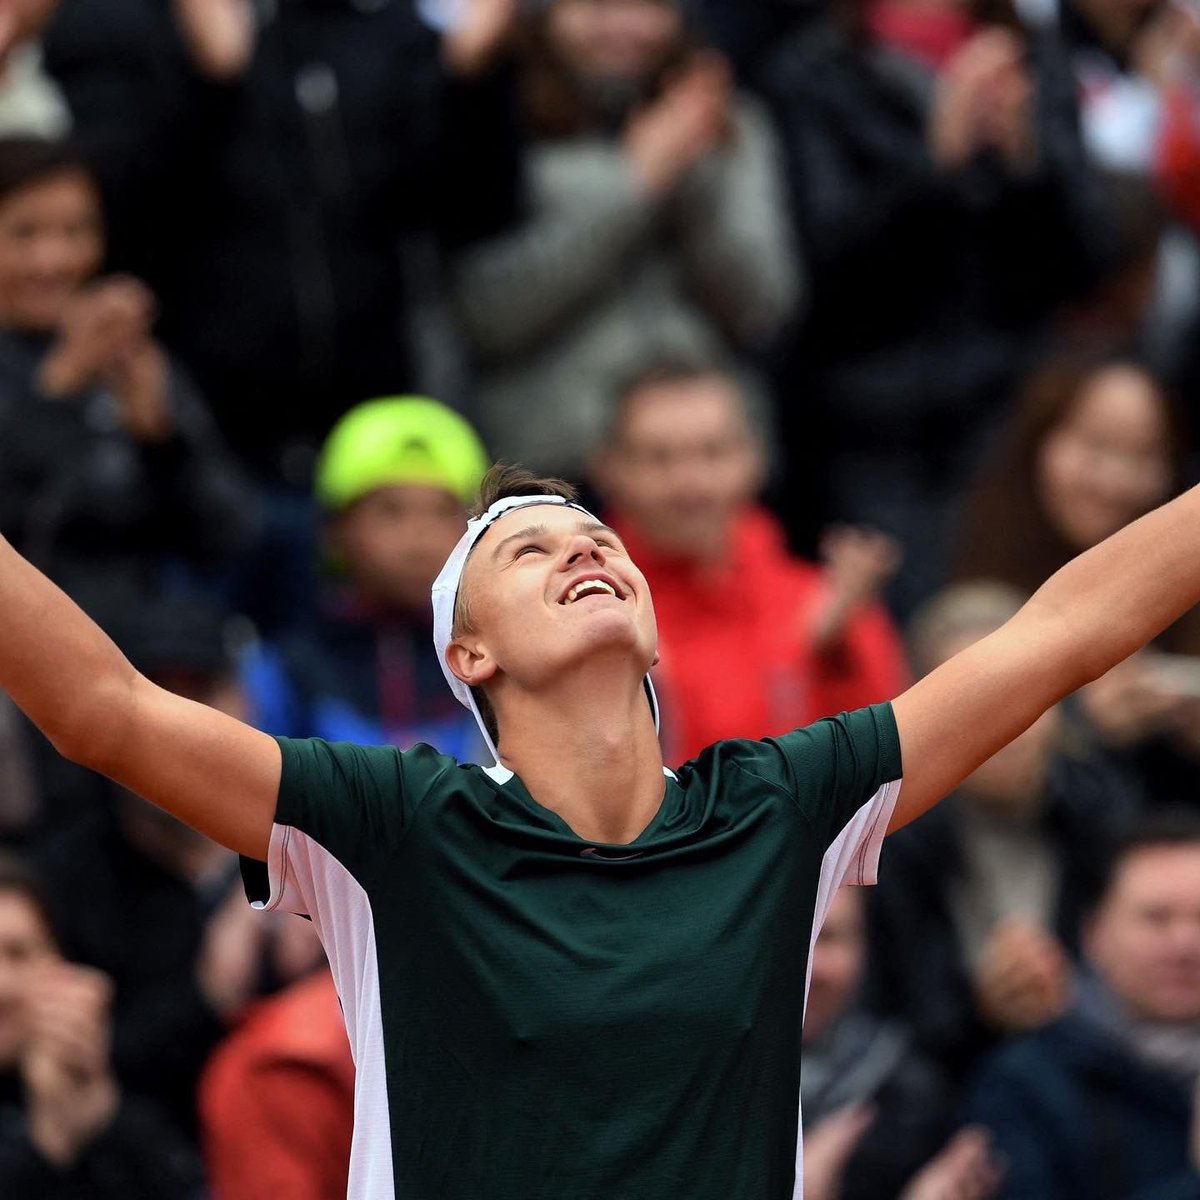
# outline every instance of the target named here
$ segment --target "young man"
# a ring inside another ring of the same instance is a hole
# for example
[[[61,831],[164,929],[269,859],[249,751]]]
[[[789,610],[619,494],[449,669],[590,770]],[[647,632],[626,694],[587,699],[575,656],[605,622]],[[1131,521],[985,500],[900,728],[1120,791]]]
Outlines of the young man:
[[[1104,673],[1200,599],[1200,489],[1160,508],[1061,570],[1011,621],[888,703],[769,740],[720,742],[677,775],[664,770],[645,679],[658,651],[653,605],[644,578],[613,532],[569,502],[566,487],[502,467],[485,480],[480,509],[434,586],[435,632],[453,690],[482,715],[501,759],[493,768],[463,767],[423,745],[410,750],[278,740],[154,686],[43,576],[0,541],[0,683],[64,753],[107,774],[268,868],[271,905],[308,911],[326,945],[357,1058],[358,1116],[349,1191],[363,1200],[546,1200],[685,1196],[692,1200],[785,1200],[798,1195],[800,1029],[810,945],[839,883],[873,881],[883,834],[916,818],[1065,694]]]
[[[822,566],[790,555],[779,522],[754,502],[765,477],[765,453],[737,379],[719,369],[664,363],[635,379],[618,398],[611,429],[593,465],[593,477],[606,505],[604,514],[645,576],[654,596],[662,661],[654,675],[663,698],[666,754],[673,761],[689,760],[717,739],[776,735],[829,715],[888,699],[903,690],[909,678],[900,638],[877,597],[898,563],[896,547],[886,536],[849,528],[826,532]]]

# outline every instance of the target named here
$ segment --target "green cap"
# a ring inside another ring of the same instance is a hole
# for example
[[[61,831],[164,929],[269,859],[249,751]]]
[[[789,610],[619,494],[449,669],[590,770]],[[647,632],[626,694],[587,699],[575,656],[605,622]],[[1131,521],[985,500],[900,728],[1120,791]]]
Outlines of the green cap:
[[[339,420],[323,445],[317,464],[315,485],[318,500],[327,510],[342,510],[376,488],[397,484],[420,484],[445,488],[466,505],[471,502],[490,463],[478,435],[463,417],[439,402],[425,397],[402,396],[374,399],[353,407]]]

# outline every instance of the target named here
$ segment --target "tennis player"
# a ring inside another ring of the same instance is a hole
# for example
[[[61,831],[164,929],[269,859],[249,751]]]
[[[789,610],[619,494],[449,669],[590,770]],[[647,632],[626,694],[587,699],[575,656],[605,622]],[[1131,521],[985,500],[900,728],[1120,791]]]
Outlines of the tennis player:
[[[1200,490],[1193,490],[1133,524],[1059,571],[1012,621],[886,704],[834,718],[772,740],[720,742],[674,772],[662,764],[648,673],[657,656],[654,610],[644,579],[613,533],[576,505],[566,487],[507,467],[492,472],[470,525],[434,587],[435,635],[453,691],[478,715],[498,756],[494,767],[463,766],[424,745],[410,750],[275,739],[151,685],[59,590],[0,541],[0,683],[64,754],[113,778],[258,863],[259,903],[311,915],[329,954],[357,1064],[356,1124],[350,1186],[352,1200],[789,1200],[800,1195],[800,1029],[811,944],[839,884],[873,882],[883,834],[914,819],[1063,696],[1104,673],[1200,600]]]

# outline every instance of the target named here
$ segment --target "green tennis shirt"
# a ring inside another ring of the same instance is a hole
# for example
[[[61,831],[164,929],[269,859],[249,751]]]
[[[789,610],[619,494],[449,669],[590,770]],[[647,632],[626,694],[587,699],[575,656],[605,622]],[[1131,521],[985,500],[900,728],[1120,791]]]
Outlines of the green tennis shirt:
[[[721,741],[665,779],[662,805],[649,827],[628,846],[584,842],[505,769],[461,765],[424,745],[409,750],[282,739],[283,773],[265,880],[246,874],[252,901],[312,916],[329,955],[357,1067],[356,1119],[349,1194],[353,1200],[792,1200],[800,1195],[800,1036],[811,946],[838,885],[874,882],[878,853],[902,775],[899,741],[890,705],[881,704],[764,741]]]

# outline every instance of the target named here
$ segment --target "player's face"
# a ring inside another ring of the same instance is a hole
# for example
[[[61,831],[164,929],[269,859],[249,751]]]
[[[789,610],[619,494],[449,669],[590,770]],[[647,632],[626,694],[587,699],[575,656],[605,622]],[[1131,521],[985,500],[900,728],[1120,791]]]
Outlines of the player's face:
[[[1139,849],[1126,858],[1087,933],[1087,956],[1124,1006],[1140,1017],[1156,1021],[1200,1021],[1200,846],[1164,846]]]
[[[563,670],[603,660],[611,664],[627,664],[634,679],[645,674],[656,659],[657,631],[648,585],[616,534],[579,510],[558,505],[534,505],[507,513],[493,524],[476,545],[464,573],[462,587],[470,632],[458,639],[482,657],[485,672],[499,671],[531,689],[556,677]],[[473,685],[487,679],[468,679]]]
[[[76,291],[98,270],[103,252],[99,199],[91,181],[80,172],[68,170],[16,191],[0,203],[0,323],[27,332],[47,332],[57,326]]]
[[[25,998],[37,968],[55,958],[57,954],[49,932],[39,912],[26,896],[16,891],[1,891],[0,896],[0,1069],[14,1066],[26,1036]]]
[[[1112,366],[1093,376],[1064,420],[1047,435],[1038,453],[1036,479],[1039,498],[1050,521],[1069,544],[1080,550],[1089,548],[1167,499],[1171,485],[1168,425],[1162,397],[1154,381],[1136,366]]]

